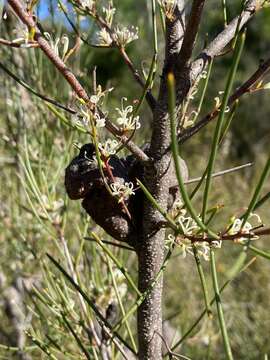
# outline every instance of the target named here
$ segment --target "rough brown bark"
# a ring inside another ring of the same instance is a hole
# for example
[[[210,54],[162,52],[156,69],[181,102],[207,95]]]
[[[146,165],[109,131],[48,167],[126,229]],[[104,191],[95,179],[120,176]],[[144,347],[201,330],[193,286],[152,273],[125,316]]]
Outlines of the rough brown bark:
[[[155,199],[163,208],[167,207],[169,191],[172,181],[172,174],[170,165],[171,161],[171,155],[165,151],[170,144],[170,123],[168,113],[167,74],[171,71],[182,44],[184,31],[184,1],[178,1],[175,10],[175,18],[171,21],[167,19],[166,26],[166,43],[164,60],[164,67],[162,76],[158,101],[153,118],[153,129],[149,154],[152,161],[147,164],[145,168],[145,175],[144,180],[145,184]],[[164,248],[165,230],[159,226],[163,219],[161,215],[149,202],[145,202],[144,207],[143,220],[143,232],[138,244],[138,262],[139,274],[138,283],[139,289],[142,293],[147,290],[155,278],[162,265],[164,257]],[[162,359],[162,340],[160,336],[162,333],[162,299],[163,277],[161,276],[153,289],[139,308],[138,311],[138,324],[139,360],[153,359],[158,360]]]

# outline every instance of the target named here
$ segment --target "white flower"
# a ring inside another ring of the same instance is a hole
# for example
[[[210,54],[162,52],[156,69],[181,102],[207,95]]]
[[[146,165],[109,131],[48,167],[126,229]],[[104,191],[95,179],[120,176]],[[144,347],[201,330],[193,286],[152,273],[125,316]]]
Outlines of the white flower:
[[[95,115],[96,127],[101,128],[101,127],[105,127],[106,121],[106,119],[104,118],[100,118],[100,116],[97,112]]]
[[[219,110],[220,106],[221,108],[222,103],[219,97],[215,97],[214,99],[215,103],[215,108]],[[228,107],[227,105],[224,112],[227,113],[230,111],[229,105]],[[223,91],[219,91],[219,94],[223,94],[225,92]]]
[[[211,242],[212,247],[217,248],[221,248],[222,244],[222,240],[215,240]]]
[[[116,109],[120,116],[116,120],[118,124],[121,128],[122,130],[127,131],[132,130],[139,129],[141,125],[139,121],[139,116],[134,117],[132,116],[133,110],[133,106],[130,105],[125,108],[123,102],[128,100],[126,98],[122,98],[121,103],[121,109],[117,108]]]
[[[113,41],[108,31],[104,28],[102,28],[102,29],[98,31],[97,36],[97,45],[100,46],[107,46],[109,47],[112,43]]]
[[[182,253],[183,258],[185,258],[188,253],[192,255],[193,255],[193,250],[192,245],[190,241],[186,239],[183,239],[179,244],[180,249],[181,247]]]
[[[180,226],[181,230],[182,230],[184,235],[192,235],[193,233],[199,229],[198,226],[194,220],[190,217],[185,217],[184,215],[180,215],[177,219],[176,221]]]
[[[173,244],[174,243],[176,238],[175,237],[173,234],[169,234],[167,239],[165,239],[165,248],[170,248]]]
[[[64,34],[61,39],[61,42],[63,46],[62,54],[62,58],[64,59],[68,52],[69,46],[69,40],[68,36]]]
[[[233,219],[233,223],[228,233],[230,235],[234,235],[239,233],[244,234],[251,234],[251,232],[254,226],[249,222],[246,221],[244,225],[243,223],[244,219],[234,218]],[[257,223],[260,225],[262,224],[262,221],[258,214],[252,213],[251,213],[249,217],[249,219],[254,218],[256,218]],[[241,243],[242,242],[247,240],[247,237],[241,237],[236,240]],[[248,239],[253,240],[258,239],[258,236],[254,235],[253,235]]]
[[[102,90],[102,89],[101,85],[98,85],[97,88],[96,94],[92,95],[90,98],[90,102],[96,105],[105,97],[106,93],[112,92],[113,88],[105,89],[107,90]]]
[[[89,124],[91,116],[90,110],[83,104],[81,104],[79,109],[78,113],[74,115],[72,119],[75,125],[80,125],[86,128],[86,130],[89,126]]]
[[[130,196],[135,194],[134,190],[134,186],[132,182],[126,182],[123,184],[122,184],[119,182],[115,182],[110,185],[110,186],[112,190],[112,195],[120,198],[120,200],[125,199],[123,200],[127,200]]]
[[[183,199],[180,198],[176,199],[173,205],[173,209],[178,210],[180,210],[183,206],[184,205],[182,200]]]
[[[89,9],[90,11],[94,9],[93,8],[95,4],[95,0],[80,0],[81,6],[86,9]]]
[[[114,39],[116,43],[120,46],[124,47],[125,46],[129,43],[133,41],[138,39],[138,27],[136,27],[132,26],[129,30],[127,27],[123,27],[121,28],[117,27],[114,32]]]
[[[203,257],[205,261],[209,261],[210,255],[210,247],[208,242],[195,242],[194,245],[196,248],[198,256]]]
[[[103,144],[101,143],[98,144],[99,149],[101,152],[103,156],[107,158],[116,153],[116,150],[118,146],[118,142],[116,140],[108,139]]]

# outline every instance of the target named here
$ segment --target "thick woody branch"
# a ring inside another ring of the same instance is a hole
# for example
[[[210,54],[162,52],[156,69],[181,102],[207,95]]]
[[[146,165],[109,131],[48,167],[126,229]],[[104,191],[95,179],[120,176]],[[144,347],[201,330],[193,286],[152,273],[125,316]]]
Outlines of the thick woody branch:
[[[228,106],[232,105],[242,96],[247,93],[252,92],[252,89],[257,82],[269,71],[270,67],[270,58],[269,58],[259,66],[259,67],[244,84],[237,89],[230,97],[228,102]],[[219,109],[214,109],[205,116],[192,127],[184,131],[180,136],[178,140],[179,140],[180,145],[186,141],[198,132],[211,121],[215,119],[219,113]]]
[[[23,5],[20,0],[8,0],[9,4],[16,14],[21,20],[29,29],[31,31],[35,30],[35,39],[41,49],[50,60],[64,77],[70,85],[78,97],[84,100],[88,105],[90,110],[93,111],[96,106],[90,102],[89,96],[75,76],[69,68],[65,64],[59,56],[58,57],[46,40],[42,35],[39,30],[31,14],[26,12]],[[122,135],[121,131],[112,123],[106,118],[106,128],[112,133],[120,139],[125,145],[140,161],[145,162],[149,160],[148,156],[136,145],[129,141],[127,137]],[[99,110],[100,114],[102,112]]]
[[[187,25],[182,45],[181,50],[178,57],[178,63],[177,65],[179,69],[180,69],[186,66],[191,57],[195,42],[199,27],[204,6],[205,0],[194,0],[192,6],[191,11]]]
[[[250,20],[259,9],[261,9],[263,2],[262,0],[248,0],[244,9],[241,14],[231,21],[228,25],[201,53],[197,58],[191,65],[191,77],[192,81],[196,80],[196,79],[205,68],[210,60],[214,57],[219,55],[228,44],[232,41],[235,36],[237,29],[241,30],[246,23]]]
[[[145,170],[144,184],[161,207],[167,208],[171,177],[170,166],[171,159],[170,154],[165,154],[166,149],[170,143],[170,123],[168,113],[167,74],[171,67],[174,66],[175,60],[180,50],[183,36],[183,19],[184,1],[178,1],[174,11],[174,15],[172,19],[166,19],[166,32],[165,61],[161,81],[158,102],[153,115],[153,130],[151,138],[151,143],[149,152],[153,162],[148,164]],[[144,205],[142,237],[138,243],[138,259],[139,267],[138,282],[139,290],[142,292],[146,291],[151,285],[162,265],[164,256],[164,247],[165,229],[159,227],[163,217],[147,200]],[[162,360],[162,342],[160,338],[157,334],[162,332],[162,300],[163,278],[161,276],[145,300],[138,309],[138,329],[139,351],[139,360],[146,360],[151,359]]]
[[[178,0],[176,5],[172,19],[166,18],[166,37],[165,60],[165,68],[168,73],[174,64],[177,55],[178,55],[181,48],[184,36],[185,26],[185,4],[183,0]]]

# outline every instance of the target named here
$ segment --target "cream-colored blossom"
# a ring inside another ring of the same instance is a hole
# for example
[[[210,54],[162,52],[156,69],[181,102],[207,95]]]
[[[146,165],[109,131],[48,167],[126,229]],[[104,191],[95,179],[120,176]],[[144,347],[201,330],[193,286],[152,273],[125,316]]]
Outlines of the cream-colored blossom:
[[[122,130],[126,131],[138,129],[142,126],[141,125],[139,121],[139,116],[135,116],[135,117],[132,115],[133,111],[133,106],[131,105],[124,107],[124,101],[128,101],[127,100],[126,98],[122,98],[121,103],[121,109],[117,108],[116,107],[116,111],[119,113],[119,117],[116,120],[118,124],[121,128]]]
[[[130,28],[124,27],[116,27],[116,29],[114,31],[114,39],[116,43],[120,46],[124,47],[131,42],[138,39],[138,27],[131,26]]]
[[[97,45],[100,46],[107,47],[111,46],[111,45],[113,41],[108,31],[104,28],[103,28],[97,32]]]
[[[115,182],[110,185],[110,186],[112,190],[112,195],[120,198],[120,200],[125,199],[123,200],[127,200],[130,196],[135,194],[134,190],[134,186],[132,182],[125,182],[124,184],[119,182]]]
[[[98,145],[99,149],[104,157],[108,158],[109,157],[115,154],[118,146],[119,145],[117,141],[113,139],[108,139],[104,142],[106,143],[99,143]]]

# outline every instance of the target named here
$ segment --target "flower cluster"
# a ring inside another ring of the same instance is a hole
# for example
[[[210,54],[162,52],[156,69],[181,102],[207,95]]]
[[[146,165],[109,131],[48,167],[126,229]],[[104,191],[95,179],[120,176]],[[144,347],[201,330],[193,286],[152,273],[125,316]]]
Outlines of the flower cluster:
[[[92,95],[90,98],[90,102],[93,104],[97,105],[98,103],[102,103],[102,99],[106,96],[105,95],[113,90],[113,88],[111,88],[103,90],[102,89],[101,85],[98,85],[97,87],[96,94]]]
[[[236,240],[240,243],[244,243],[248,240],[254,240],[258,239],[258,236],[252,234],[252,230],[255,226],[262,225],[262,221],[258,214],[254,214],[256,213],[251,213],[249,217],[249,219],[255,219],[257,224],[253,226],[250,222],[245,221],[247,222],[244,223],[244,219],[235,218],[232,218],[230,227],[228,233],[230,235],[241,234],[250,235],[249,239],[246,238],[248,237],[241,237]]]
[[[206,241],[201,241],[193,242],[193,243],[183,235],[180,235],[176,237],[174,235],[170,234],[169,234],[165,244],[170,246],[175,243],[176,243],[179,248],[181,249],[183,258],[184,258],[188,255],[186,254],[194,255],[194,250],[192,249],[196,248],[196,252],[199,257],[202,257],[205,261],[209,261],[210,255],[210,246],[216,248],[221,248],[222,242],[223,241],[219,241],[213,240],[210,245],[210,243]]]
[[[94,8],[95,4],[95,0],[80,0],[80,3],[83,9],[92,11]]]
[[[133,111],[133,106],[130,105],[124,108],[124,101],[128,101],[127,100],[126,98],[122,98],[121,103],[121,109],[117,108],[116,107],[116,111],[120,114],[116,121],[123,131],[135,130],[139,129],[141,125],[139,121],[139,116],[135,116],[135,117],[132,115]]]
[[[108,31],[104,28],[103,28],[97,32],[97,45],[103,47],[109,47],[111,46],[113,41]]]
[[[104,142],[106,143],[100,143],[99,142],[98,147],[102,154],[105,158],[109,158],[110,156],[115,154],[118,146],[119,145],[117,141],[113,139],[109,139]]]
[[[206,241],[198,241],[192,242],[190,238],[191,237],[196,235],[200,229],[196,222],[190,217],[186,215],[187,213],[183,206],[181,199],[177,199],[174,204],[172,211],[175,215],[176,212],[176,217],[175,221],[179,227],[181,234],[177,235],[169,234],[165,244],[170,247],[175,243],[180,248],[182,252],[182,256],[184,257],[188,254],[194,255],[193,249],[195,246],[197,255],[203,258],[204,260],[209,261],[210,247],[211,246],[215,248],[220,248],[222,244],[222,241],[212,240],[211,244]]]
[[[110,185],[110,186],[112,190],[112,195],[118,197],[119,197],[119,201],[126,200],[130,197],[130,196],[135,194],[134,190],[134,186],[132,182],[125,182],[124,184],[119,182],[115,182]]]
[[[81,126],[89,130],[89,128],[91,120],[95,120],[95,123],[96,127],[100,128],[105,126],[106,122],[105,115],[101,115],[101,112],[100,114],[96,108],[93,112],[90,110],[87,103],[82,99],[78,99],[79,105],[77,106],[78,112],[73,116],[72,120],[75,126]],[[102,104],[102,101],[106,94],[112,91],[113,89],[114,88],[105,89],[107,90],[102,90],[101,86],[99,84],[97,88],[96,94],[90,96],[90,102],[96,106],[98,103]]]
[[[118,27],[114,30],[114,40],[119,46],[124,47],[131,42],[138,39],[138,27],[131,26],[131,28],[123,27],[122,28]]]

